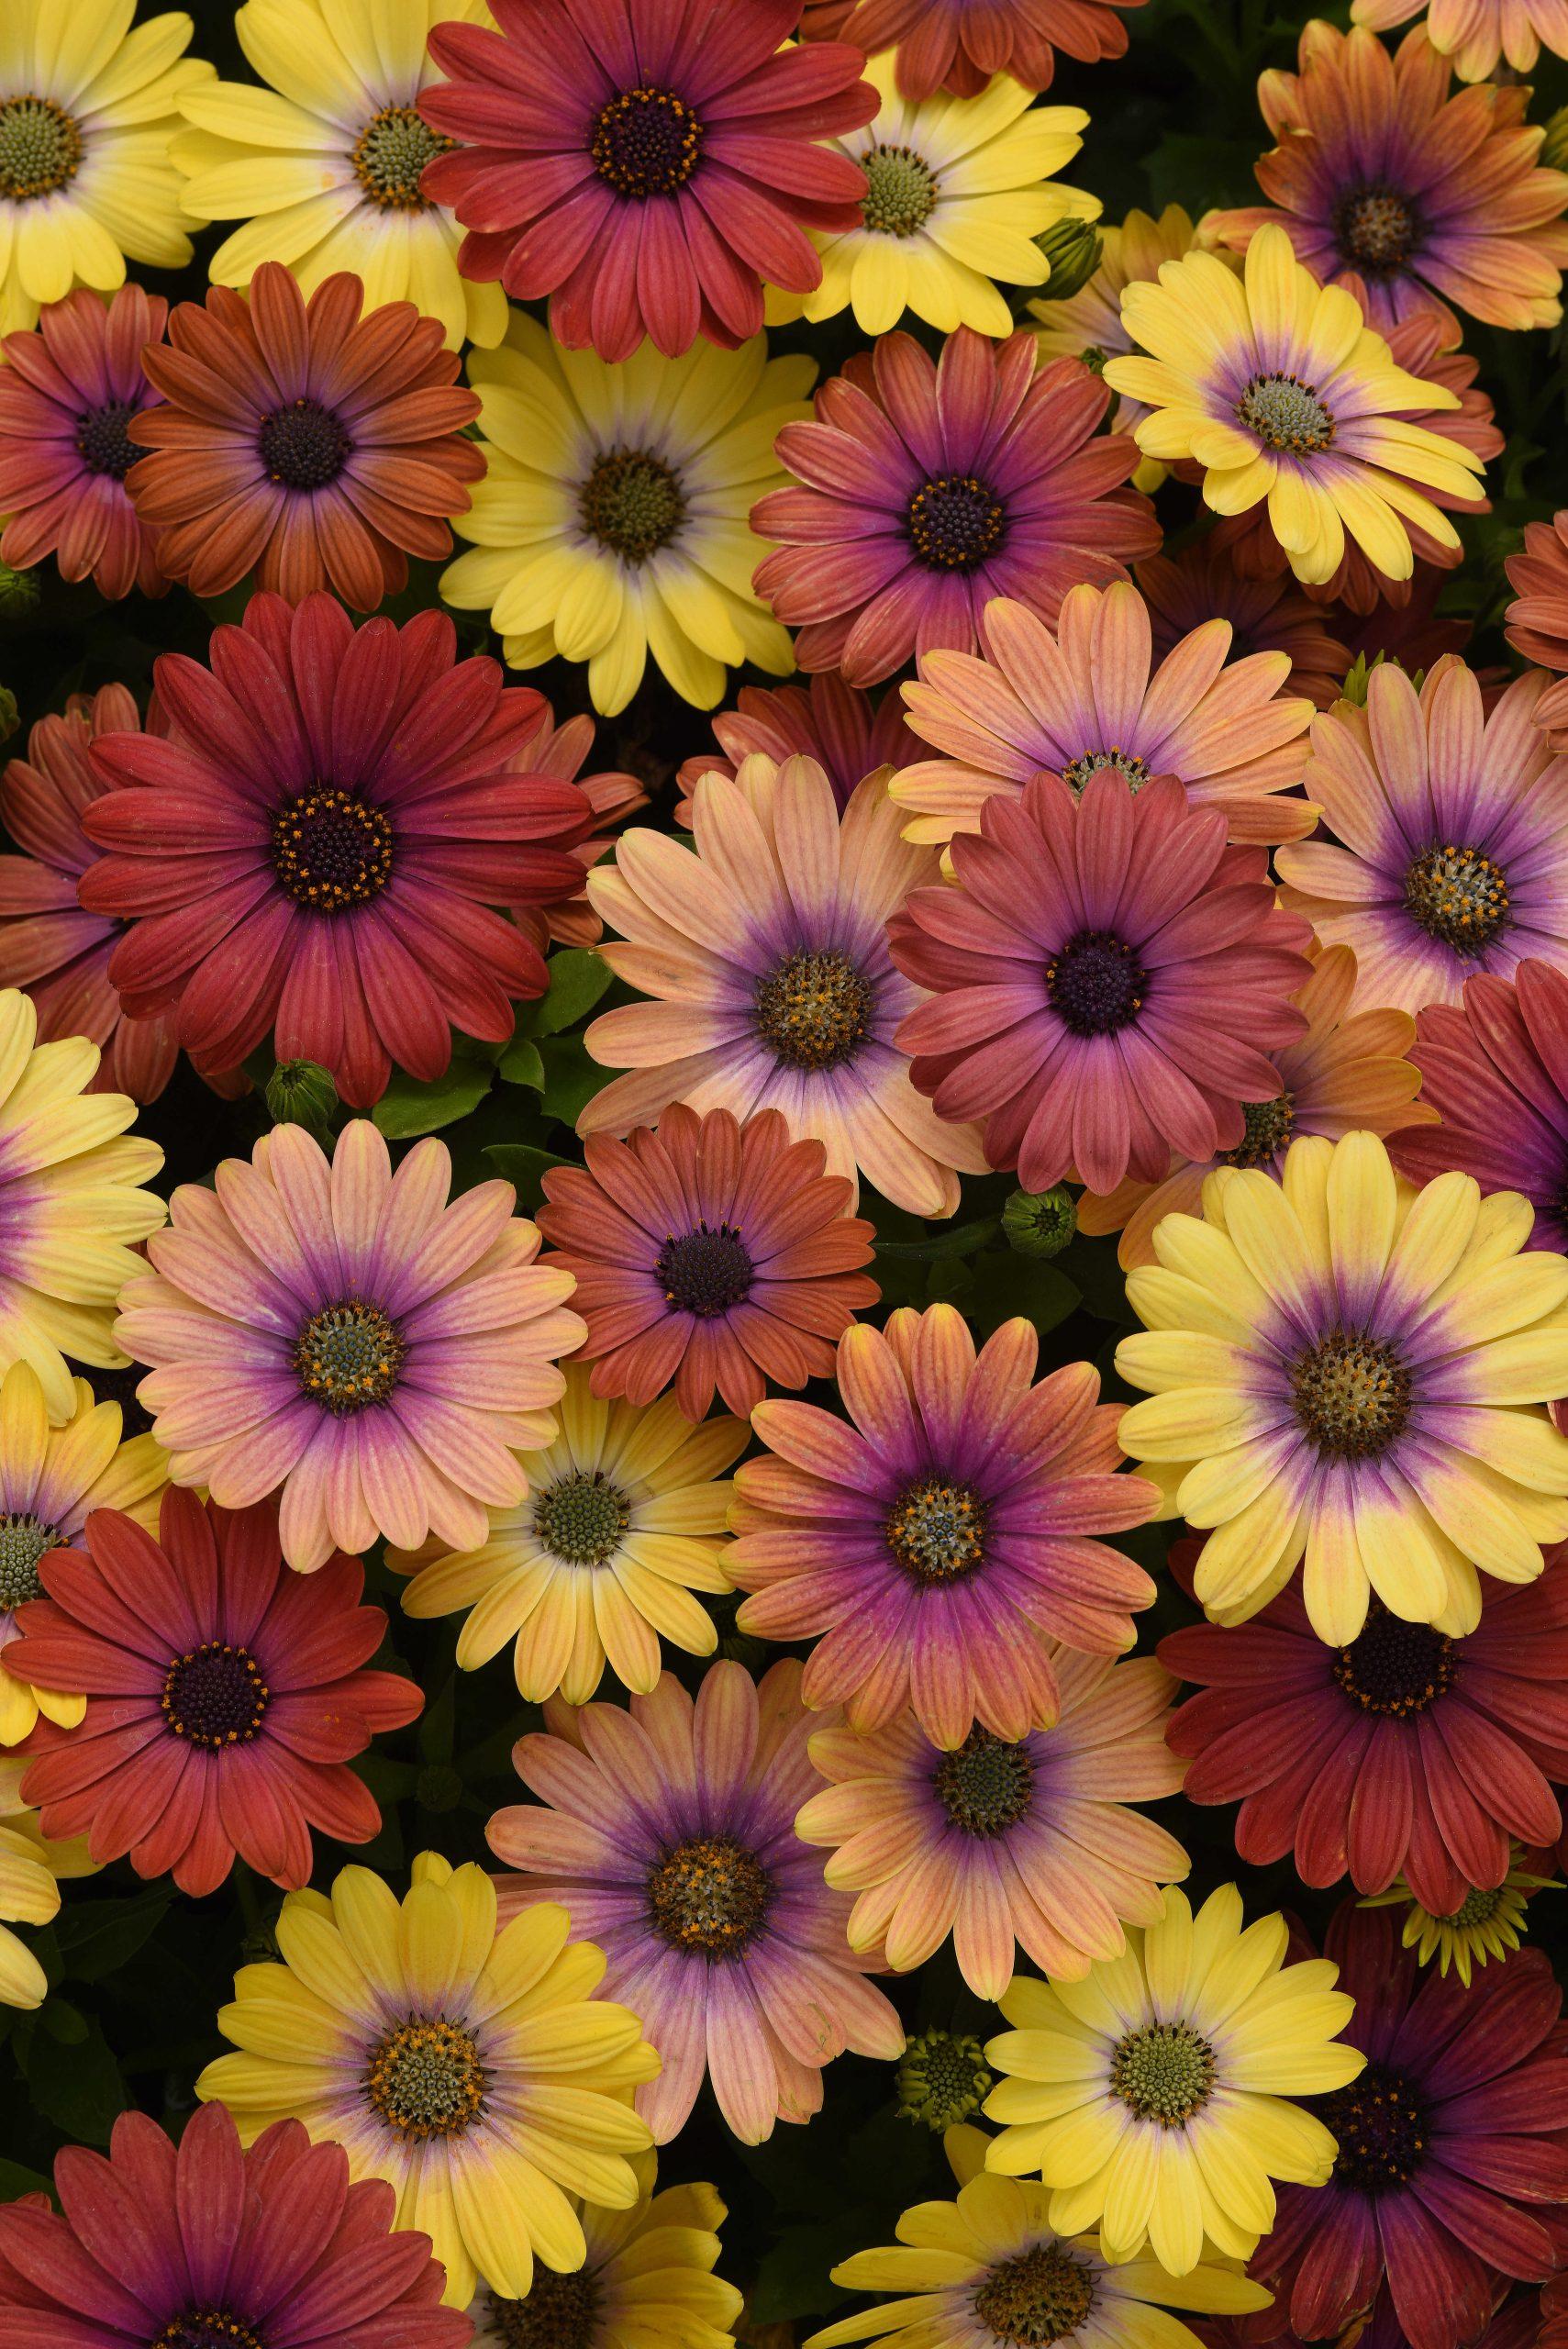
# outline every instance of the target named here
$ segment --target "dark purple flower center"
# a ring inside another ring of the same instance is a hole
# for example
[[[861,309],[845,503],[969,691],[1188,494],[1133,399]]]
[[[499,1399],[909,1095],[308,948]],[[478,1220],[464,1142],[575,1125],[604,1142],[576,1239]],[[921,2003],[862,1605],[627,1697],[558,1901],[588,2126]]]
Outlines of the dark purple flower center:
[[[1111,2091],[1140,2119],[1164,2128],[1179,2127],[1193,2119],[1207,2104],[1214,2089],[1217,2067],[1213,2049],[1206,2039],[1185,2021],[1173,2021],[1144,2025],[1120,2040],[1113,2055],[1108,2084]]]
[[[50,99],[23,94],[0,102],[0,196],[12,202],[27,202],[53,194],[73,179],[83,157],[83,144],[77,123]]]
[[[271,856],[281,888],[295,903],[317,914],[334,915],[370,901],[386,886],[393,868],[394,832],[387,813],[342,789],[319,784],[280,808],[272,819]]]
[[[874,1007],[873,986],[843,952],[836,949],[818,952],[801,950],[784,958],[757,985],[755,1007],[756,1031],[784,1064],[811,1073],[838,1067],[851,1060],[869,1033]]]
[[[937,1797],[950,1820],[967,1834],[985,1840],[1003,1835],[1023,1817],[1030,1807],[1034,1785],[1034,1767],[1027,1742],[1008,1743],[976,1723],[960,1747],[939,1757],[932,1780]]]
[[[983,1497],[970,1484],[929,1475],[906,1486],[894,1504],[884,1523],[884,1537],[895,1561],[917,1582],[929,1586],[945,1585],[969,1575],[984,1563],[987,1510]]]
[[[420,191],[420,177],[427,165],[438,156],[452,150],[456,142],[432,130],[412,106],[391,106],[383,108],[363,127],[350,158],[357,178],[366,195],[381,208],[419,213],[429,208],[428,201]]]
[[[908,537],[917,560],[930,569],[968,573],[999,550],[1006,534],[1006,507],[986,484],[973,475],[945,474],[928,480],[914,495],[907,508],[906,526]]]
[[[710,1229],[705,1221],[683,1236],[668,1238],[657,1257],[653,1271],[669,1306],[704,1319],[721,1316],[749,1297],[755,1278],[753,1262],[739,1230],[727,1223]]]
[[[1477,850],[1449,845],[1430,849],[1412,863],[1405,877],[1404,900],[1407,910],[1428,934],[1462,956],[1479,954],[1491,941],[1507,919],[1509,906],[1507,878],[1500,865]]]
[[[674,538],[686,514],[686,501],[678,475],[667,463],[649,451],[617,450],[597,457],[579,493],[579,509],[584,527],[593,537],[636,568]]]
[[[1422,222],[1415,204],[1385,183],[1369,183],[1347,191],[1333,206],[1332,226],[1340,258],[1348,265],[1373,280],[1394,277],[1406,266],[1422,237]]]
[[[1132,949],[1110,932],[1084,930],[1069,940],[1049,961],[1045,969],[1045,984],[1049,1000],[1069,1030],[1082,1037],[1110,1035],[1134,1021],[1143,1006],[1149,976]]]
[[[1012,2345],[1012,2349],[1046,2349],[1073,2334],[1090,2314],[1095,2297],[1092,2271],[1057,2243],[1036,2245],[989,2268],[973,2301],[975,2319],[999,2342]]]
[[[228,2310],[210,2308],[194,2309],[172,2319],[150,2342],[149,2349],[265,2349],[265,2335]]]
[[[652,1869],[647,1882],[651,1925],[671,1946],[721,1961],[740,1956],[761,1932],[774,1896],[773,1881],[761,1861],[731,1836],[720,1833],[686,1840],[674,1848]]]
[[[513,2300],[488,2294],[486,2299],[491,2328],[507,2349],[592,2349],[601,2297],[596,2272],[586,2269],[566,2274],[547,2267],[536,2256],[530,2289],[526,2299]]]
[[[1412,1399],[1412,1375],[1394,1345],[1367,1332],[1337,1328],[1296,1358],[1290,1373],[1293,1406],[1300,1426],[1320,1452],[1344,1461],[1376,1457],[1398,1438],[1408,1421]]]
[[[1355,1641],[1338,1650],[1331,1669],[1337,1686],[1365,1712],[1403,1720],[1425,1711],[1447,1693],[1454,1679],[1455,1640],[1425,1624],[1408,1622],[1392,1614],[1375,1596],[1371,1598],[1365,1626]]]
[[[405,1342],[393,1321],[380,1307],[350,1297],[321,1308],[308,1319],[294,1345],[293,1363],[303,1391],[335,1417],[349,1417],[384,1402],[396,1385],[406,1352]]]
[[[1327,2097],[1318,2109],[1320,2119],[1339,2142],[1334,2168],[1336,2179],[1357,2191],[1374,2196],[1406,2187],[1420,2166],[1426,2151],[1429,2122],[1423,2100],[1406,2076],[1369,2063],[1354,2082]]]
[[[705,135],[703,126],[693,109],[676,94],[652,85],[641,85],[620,93],[599,109],[590,124],[588,146],[595,171],[622,195],[636,200],[673,195],[691,178],[699,162]]]
[[[602,1566],[617,1552],[629,1525],[629,1502],[620,1488],[598,1473],[579,1473],[538,1489],[534,1505],[533,1531],[544,1549],[564,1564],[580,1566]]]
[[[1312,386],[1289,373],[1254,375],[1247,384],[1236,404],[1238,419],[1273,451],[1302,456],[1318,454],[1330,447],[1335,436],[1335,417]]]
[[[1233,1150],[1220,1154],[1224,1163],[1242,1169],[1252,1169],[1272,1164],[1289,1143],[1294,1127],[1294,1100],[1286,1091],[1269,1102],[1243,1104],[1244,1130],[1243,1139]]]
[[[0,1514],[0,1616],[43,1595],[39,1568],[43,1558],[62,1542],[59,1530],[29,1511]]]
[[[313,397],[301,397],[262,417],[258,439],[259,456],[270,478],[294,491],[313,492],[329,485],[338,476],[353,447],[352,440],[336,413]]]
[[[171,1733],[199,1748],[214,1752],[253,1741],[260,1730],[270,1701],[271,1691],[254,1657],[245,1647],[211,1641],[172,1661],[165,1676],[160,1705]]]
[[[484,2108],[486,2077],[476,2043],[468,2030],[444,2018],[411,2018],[387,2032],[373,2053],[362,2083],[363,2096],[379,2117],[398,2137],[418,2143],[458,2136],[467,2130]]]
[[[1150,780],[1150,771],[1145,762],[1139,756],[1114,747],[1108,751],[1099,750],[1084,752],[1062,770],[1063,778],[1079,796],[1093,774],[1109,769],[1124,778],[1134,794]]]
[[[122,481],[131,466],[148,452],[131,440],[127,429],[129,421],[141,412],[136,402],[114,399],[80,416],[74,445],[89,473]]]

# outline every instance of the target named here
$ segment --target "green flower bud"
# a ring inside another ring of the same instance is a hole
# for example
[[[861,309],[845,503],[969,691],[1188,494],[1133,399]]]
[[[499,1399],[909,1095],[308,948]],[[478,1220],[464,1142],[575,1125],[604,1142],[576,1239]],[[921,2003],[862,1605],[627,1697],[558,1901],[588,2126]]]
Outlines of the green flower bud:
[[[17,732],[19,723],[18,710],[14,694],[7,688],[0,685],[0,740],[6,740]]]
[[[14,620],[28,617],[39,604],[41,592],[37,573],[31,570],[18,571],[0,562],[0,618]]]
[[[1040,291],[1044,298],[1054,301],[1070,299],[1084,289],[1098,269],[1103,252],[1103,238],[1090,222],[1071,217],[1059,221],[1034,239],[1051,267],[1049,280]]]
[[[1560,171],[1568,171],[1568,106],[1563,106],[1553,112],[1546,122],[1544,137],[1537,160],[1540,166]]]
[[[1027,1256],[1053,1259],[1069,1245],[1077,1230],[1075,1204],[1066,1186],[1059,1184],[1047,1192],[1035,1194],[1017,1189],[1003,1208],[1001,1219],[1004,1233],[1012,1249]]]
[[[300,1126],[320,1142],[330,1139],[332,1117],[338,1106],[338,1096],[329,1072],[308,1060],[289,1060],[278,1063],[267,1084],[265,1096],[268,1111],[274,1124],[291,1123]]]
[[[935,2134],[973,2117],[980,2109],[995,2083],[978,2038],[931,2029],[909,2040],[895,2077],[898,2118],[922,2123]]]
[[[1356,661],[1346,675],[1340,697],[1359,707],[1366,707],[1371,674],[1386,662],[1396,668],[1402,666],[1396,657],[1378,651],[1369,662],[1364,652],[1358,654]],[[1410,683],[1419,692],[1425,673],[1422,669],[1410,673]]]

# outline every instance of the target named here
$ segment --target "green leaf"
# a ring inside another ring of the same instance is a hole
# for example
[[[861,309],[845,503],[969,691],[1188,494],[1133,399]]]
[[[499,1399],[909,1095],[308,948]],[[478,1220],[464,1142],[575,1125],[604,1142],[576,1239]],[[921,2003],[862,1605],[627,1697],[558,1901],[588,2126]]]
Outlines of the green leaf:
[[[579,1036],[547,1037],[539,1048],[547,1074],[542,1101],[546,1111],[564,1124],[574,1126],[580,1114],[595,1094],[610,1082],[615,1072],[591,1060]]]
[[[157,1884],[131,1897],[104,1900],[73,1901],[65,1905],[53,1923],[65,1979],[95,1983],[121,1967],[151,1936],[170,1906],[172,1896],[169,1888]]]
[[[549,962],[550,986],[529,1023],[535,1034],[553,1035],[574,1026],[584,1019],[611,984],[614,975],[602,955],[591,949],[565,948],[557,952]]]
[[[495,1174],[515,1186],[519,1210],[531,1215],[543,1199],[542,1175],[550,1169],[576,1163],[535,1146],[506,1143],[486,1145],[483,1155],[491,1162]]]
[[[488,1065],[454,1063],[442,1077],[424,1085],[403,1074],[394,1074],[386,1091],[372,1113],[376,1127],[390,1140],[410,1139],[434,1132],[470,1114],[490,1091],[493,1071]]]
[[[0,2158],[0,2203],[15,2201],[27,2194],[34,2192],[50,2192],[50,2179],[39,2173],[8,2159]]]
[[[506,1083],[531,1086],[542,1092],[546,1082],[545,1069],[538,1046],[529,1037],[518,1036],[506,1049],[498,1064],[498,1074]]]
[[[34,2034],[28,2054],[26,2075],[32,2099],[38,2110],[74,2142],[106,2145],[115,2120],[129,2104],[116,2060],[95,2019],[79,2044],[66,2045],[41,2031]]]

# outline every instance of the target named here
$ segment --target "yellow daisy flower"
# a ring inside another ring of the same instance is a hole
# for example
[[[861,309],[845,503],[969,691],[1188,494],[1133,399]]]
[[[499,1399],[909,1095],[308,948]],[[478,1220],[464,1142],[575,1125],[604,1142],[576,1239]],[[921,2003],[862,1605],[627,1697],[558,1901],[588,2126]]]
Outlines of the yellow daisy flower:
[[[710,708],[724,696],[727,666],[750,662],[778,676],[795,668],[791,637],[751,590],[751,574],[772,545],[751,531],[748,511],[762,494],[788,484],[773,445],[784,422],[806,419],[816,362],[802,355],[769,360],[762,335],[731,352],[703,342],[677,360],[662,357],[650,340],[622,364],[557,347],[539,322],[514,311],[503,348],[470,357],[468,377],[483,401],[480,427],[489,470],[453,529],[473,545],[443,573],[439,592],[457,609],[488,609],[511,666],[526,670],[556,656],[586,663],[593,707],[607,717],[622,710],[640,685],[649,653],[684,698]]]
[[[881,335],[895,326],[907,308],[944,334],[964,325],[998,338],[1012,332],[1013,314],[994,281],[1029,285],[1045,284],[1050,265],[1034,239],[1062,218],[1096,219],[1099,199],[1052,178],[1079,152],[1088,116],[1077,107],[1032,106],[1036,94],[1005,74],[995,74],[975,96],[961,97],[942,89],[919,103],[899,95],[892,51],[869,59],[863,72],[883,101],[872,123],[833,143],[866,173],[861,226],[835,236],[813,235],[822,257],[822,283],[805,296],[770,288],[764,314],[768,324],[826,319],[850,306],[863,332]]]
[[[1232,1884],[1216,1890],[1195,1915],[1183,1891],[1168,1889],[1164,1919],[1143,1932],[1131,1931],[1124,1955],[1096,1964],[1084,1981],[1050,1983],[1018,1976],[1000,2003],[1011,2029],[987,2045],[987,2061],[1003,2076],[984,2110],[1005,2127],[987,2150],[988,2167],[1010,2176],[1040,2173],[1051,2227],[1068,2236],[1099,2226],[1101,2256],[1114,2265],[1151,2253],[1173,2276],[1190,2276],[1205,2256],[1206,2241],[1225,2256],[1247,2260],[1274,2223],[1273,2179],[1318,2187],[1329,2179],[1337,2143],[1319,2120],[1287,2099],[1343,2087],[1363,2069],[1363,2053],[1338,2041],[1355,2002],[1334,1987],[1339,1968],[1326,1958],[1284,1965],[1289,1928],[1277,1911],[1244,1928],[1241,1898]]]
[[[497,1932],[495,1888],[483,1869],[425,1853],[414,1861],[412,1887],[402,1900],[370,1869],[350,1865],[337,1876],[330,1897],[307,1889],[287,1895],[275,1932],[284,1962],[244,1966],[217,2024],[241,2052],[216,2058],[197,2079],[198,2095],[228,2105],[248,2146],[275,2120],[297,2117],[314,2140],[342,2143],[353,2178],[382,2177],[397,2194],[396,2225],[426,2232],[446,2269],[446,2303],[466,2309],[481,2277],[506,2299],[529,2293],[536,2257],[561,2273],[582,2269],[589,2250],[577,2198],[610,2211],[632,2210],[640,2193],[631,2157],[649,2149],[651,2135],[631,2107],[630,2091],[657,2074],[660,2060],[627,2008],[594,1998],[606,1961],[594,1943],[570,1941],[566,1909],[541,1902]]]
[[[626,1688],[646,1695],[656,1687],[662,1671],[661,1633],[687,1653],[708,1655],[717,1648],[717,1627],[693,1592],[727,1593],[732,1586],[721,1565],[731,1482],[717,1481],[751,1440],[747,1422],[723,1414],[694,1426],[669,1393],[644,1408],[593,1395],[588,1366],[569,1362],[556,1439],[546,1450],[518,1454],[529,1488],[517,1508],[491,1511],[490,1537],[480,1549],[455,1554],[433,1542],[412,1553],[388,1552],[389,1565],[413,1577],[401,1600],[406,1613],[423,1620],[469,1609],[455,1651],[460,1667],[476,1670],[512,1639],[518,1693],[536,1703],[560,1693],[573,1707],[593,1698],[607,1664]]]
[[[83,1837],[51,1842],[39,1832],[37,1813],[22,1803],[18,1787],[28,1762],[17,1759],[0,1761],[0,2005],[30,2009],[40,2007],[48,1992],[47,1976],[34,1954],[9,1927],[13,1922],[34,1926],[50,1923],[61,1907],[59,1882],[97,1873]]]
[[[239,44],[264,87],[213,82],[181,94],[186,129],[172,141],[172,158],[188,176],[183,208],[195,219],[244,221],[212,256],[212,281],[244,289],[261,262],[278,260],[291,268],[307,295],[335,272],[352,271],[366,283],[366,309],[405,299],[442,322],[449,346],[498,344],[506,328],[507,304],[501,285],[463,279],[456,262],[462,233],[450,211],[420,195],[423,166],[452,143],[427,128],[417,109],[420,92],[441,79],[425,46],[431,28],[449,21],[491,25],[484,0],[245,0],[234,18]]]
[[[1360,1900],[1362,1908],[1396,1907],[1406,1910],[1402,1932],[1402,1947],[1416,1947],[1418,1963],[1424,1965],[1437,1956],[1440,1975],[1446,1976],[1451,1968],[1468,1989],[1473,1970],[1518,1948],[1527,1928],[1525,1912],[1531,1895],[1544,1888],[1562,1889],[1553,1879],[1524,1871],[1518,1864],[1523,1854],[1515,1844],[1507,1876],[1498,1887],[1471,1889],[1457,1910],[1441,1915],[1429,1911],[1417,1898],[1402,1875],[1385,1891]]]
[[[167,1457],[150,1432],[121,1442],[122,1412],[114,1402],[97,1403],[85,1380],[72,1381],[72,1409],[64,1425],[50,1427],[42,1387],[30,1364],[18,1360],[0,1382],[0,1746],[16,1746],[31,1732],[40,1713],[61,1728],[76,1728],[85,1716],[85,1697],[35,1689],[6,1669],[5,1652],[19,1635],[15,1609],[43,1594],[39,1570],[42,1559],[61,1547],[77,1547],[89,1512],[103,1506],[121,1510],[155,1531],[160,1497],[167,1480]]]
[[[164,1222],[165,1203],[140,1186],[160,1170],[163,1154],[156,1143],[127,1133],[138,1111],[127,1095],[85,1091],[99,1068],[100,1050],[83,1038],[65,1038],[38,1047],[36,1009],[23,992],[0,989],[0,1373],[20,1359],[31,1363],[51,1419],[70,1418],[76,1400],[65,1354],[99,1368],[124,1367],[129,1360],[111,1338],[117,1299],[126,1280],[147,1268],[131,1248]]]
[[[1458,395],[1400,370],[1351,294],[1339,285],[1323,287],[1297,262],[1286,231],[1270,225],[1251,239],[1241,278],[1213,254],[1197,250],[1160,268],[1158,283],[1129,283],[1121,298],[1126,333],[1143,354],[1113,358],[1104,369],[1106,383],[1150,410],[1133,435],[1147,456],[1167,462],[1190,459],[1205,467],[1204,495],[1212,509],[1232,516],[1267,500],[1269,525],[1299,579],[1319,584],[1332,578],[1344,556],[1347,530],[1377,570],[1392,580],[1411,577],[1414,557],[1407,525],[1417,524],[1445,548],[1460,545],[1452,521],[1422,491],[1431,488],[1464,503],[1480,500],[1481,458],[1408,419],[1406,411],[1457,408]]]
[[[79,284],[107,294],[125,283],[127,260],[179,269],[193,257],[180,206],[181,176],[168,155],[183,94],[214,75],[211,65],[183,57],[195,28],[184,12],[163,14],[133,27],[137,0],[6,0],[0,10],[0,335],[36,326],[41,306],[61,300]]]

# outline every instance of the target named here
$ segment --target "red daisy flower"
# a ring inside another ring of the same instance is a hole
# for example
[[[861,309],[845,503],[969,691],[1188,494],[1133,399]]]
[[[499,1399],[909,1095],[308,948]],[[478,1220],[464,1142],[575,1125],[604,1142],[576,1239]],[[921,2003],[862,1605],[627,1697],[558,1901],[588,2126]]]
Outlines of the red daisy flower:
[[[378,1805],[348,1765],[380,1732],[406,1725],[422,1709],[419,1689],[401,1675],[362,1670],[387,1628],[383,1609],[361,1606],[361,1564],[339,1553],[311,1575],[295,1575],[284,1564],[275,1509],[265,1503],[232,1514],[173,1486],[163,1497],[158,1542],[121,1511],[101,1508],[87,1520],[84,1551],[56,1549],[39,1567],[46,1596],[17,1609],[22,1636],[7,1652],[8,1664],[36,1687],[86,1693],[85,1720],[68,1732],[39,1718],[21,1792],[52,1841],[85,1834],[92,1857],[102,1864],[126,1855],[145,1878],[170,1872],[183,1891],[202,1896],[224,1882],[237,1854],[259,1873],[291,1889],[309,1880],[312,1826],[341,1842],[365,1842],[380,1830]]]
[[[537,730],[512,760],[508,773],[575,785],[588,803],[594,829],[568,850],[585,874],[611,850],[616,833],[628,818],[648,806],[650,797],[636,775],[622,770],[580,772],[595,746],[595,720],[584,712],[557,724],[548,700],[543,702]],[[514,916],[524,933],[543,953],[550,942],[577,947],[594,947],[603,936],[603,923],[584,894],[541,907],[514,908]]]
[[[683,794],[673,810],[677,823],[691,828],[691,796],[699,776],[709,772],[733,776],[743,758],[760,753],[779,763],[792,756],[804,755],[821,766],[830,782],[840,813],[864,777],[884,764],[896,768],[924,755],[924,747],[909,729],[898,692],[890,689],[879,704],[829,670],[811,677],[806,685],[790,685],[776,688],[742,687],[734,711],[717,714],[710,722],[720,751],[695,754],[683,763],[677,779]]]
[[[1231,622],[1233,659],[1267,651],[1286,651],[1294,663],[1284,690],[1310,698],[1318,707],[1329,707],[1340,694],[1352,654],[1333,631],[1334,620],[1295,579],[1284,561],[1273,576],[1249,576],[1214,530],[1174,555],[1151,555],[1137,566],[1136,583],[1149,607],[1154,653],[1162,662],[1191,630],[1217,616]]]
[[[328,586],[356,609],[371,611],[406,584],[409,556],[441,561],[452,548],[447,517],[468,510],[467,484],[484,475],[484,453],[462,431],[481,411],[478,395],[458,385],[459,355],[445,349],[442,324],[400,301],[365,309],[362,281],[349,273],[328,277],[307,301],[289,270],[272,261],[258,267],[246,295],[213,285],[205,304],[180,304],[169,322],[169,346],[150,347],[143,362],[165,404],[134,417],[126,429],[143,454],[125,478],[139,517],[156,530],[161,565],[203,599],[218,596],[254,570],[260,586],[295,601]]]
[[[1523,546],[1507,559],[1505,568],[1516,597],[1506,613],[1507,640],[1524,659],[1558,673],[1568,671],[1568,509],[1555,515],[1551,524],[1536,521],[1526,526]],[[1535,722],[1547,730],[1550,746],[1558,752],[1568,751],[1568,679],[1559,674],[1535,707]]]
[[[1113,11],[1141,6],[1144,0],[861,0],[846,8],[817,0],[806,7],[803,35],[811,37],[816,19],[871,54],[895,48],[897,89],[907,100],[923,101],[941,86],[965,98],[980,95],[991,76],[1004,72],[1031,90],[1043,91],[1053,82],[1056,48],[1081,62],[1096,62],[1126,53],[1128,28]]]
[[[790,46],[798,0],[492,0],[497,30],[448,19],[431,29],[428,50],[450,81],[421,95],[419,110],[433,128],[460,146],[428,164],[420,184],[428,197],[451,207],[466,230],[459,268],[475,281],[499,280],[515,300],[550,299],[550,330],[567,348],[593,347],[606,362],[628,360],[646,334],[666,356],[684,354],[699,337],[735,349],[762,327],[762,281],[802,294],[821,284],[820,257],[806,231],[838,234],[858,225],[866,182],[859,167],[823,141],[862,128],[878,109],[860,50],[840,45]]]

